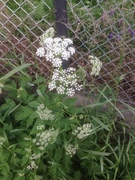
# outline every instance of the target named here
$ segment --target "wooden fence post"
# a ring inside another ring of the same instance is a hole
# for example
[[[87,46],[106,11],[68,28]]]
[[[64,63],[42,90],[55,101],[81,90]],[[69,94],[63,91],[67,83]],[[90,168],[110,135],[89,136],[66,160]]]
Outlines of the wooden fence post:
[[[54,0],[55,17],[56,23],[56,35],[59,37],[63,36],[66,37],[68,36],[67,23],[67,9],[66,5],[67,1],[65,0]],[[67,69],[69,66],[69,61],[63,60],[63,61],[62,65],[63,69]]]

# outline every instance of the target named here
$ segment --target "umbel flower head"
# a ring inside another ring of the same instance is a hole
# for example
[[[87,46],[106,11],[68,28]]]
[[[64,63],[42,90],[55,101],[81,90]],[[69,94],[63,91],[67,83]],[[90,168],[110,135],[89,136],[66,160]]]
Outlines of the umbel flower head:
[[[92,127],[90,126],[93,126],[89,123],[85,124],[84,123],[82,127],[78,127],[71,133],[74,135],[79,139],[81,139],[85,138],[90,135],[93,131]]]
[[[75,94],[75,90],[81,91],[80,90],[82,89],[82,85],[80,85],[78,84],[79,76],[77,76],[76,71],[75,73],[76,69],[71,67],[65,70],[63,70],[55,69],[52,76],[52,80],[50,81],[49,86],[48,86],[50,90],[56,89],[59,95],[60,94],[65,94],[69,96],[73,96]]]
[[[54,120],[55,118],[54,114],[52,114],[52,111],[45,107],[43,103],[41,104],[37,107],[37,111],[36,111],[38,114],[41,120]]]
[[[54,37],[55,35],[55,29],[51,28],[44,32],[44,33],[40,38],[41,42],[40,43],[41,47],[37,49],[36,55],[40,57],[45,57],[46,61],[48,61],[52,63],[53,69],[52,78],[50,81],[48,86],[50,90],[52,90],[56,89],[59,95],[60,94],[65,94],[69,96],[73,96],[74,95],[76,90],[79,91],[82,89],[82,85],[78,84],[82,81],[79,80],[81,79],[75,68],[71,68],[71,67],[65,70],[65,68],[63,71],[62,65],[63,60],[68,61],[71,56],[75,53],[75,49],[73,46],[73,42],[71,39],[62,37]],[[92,65],[92,70],[91,75],[99,75],[100,70],[102,66],[102,64],[99,59],[93,56],[89,56],[90,61]],[[81,70],[81,73],[83,76],[84,79],[86,75],[86,72]],[[39,115],[42,113],[38,113]]]
[[[62,61],[64,60],[68,60],[71,56],[72,55],[76,52],[75,51],[74,47],[72,47],[73,42],[72,41],[71,39],[67,38],[63,38],[57,37],[55,38],[51,37],[47,37],[49,38],[45,38],[43,42],[44,42],[42,47],[38,48],[36,54],[37,56],[41,57],[45,57],[47,61],[49,61],[54,65],[52,66],[58,68],[62,66]]]
[[[91,75],[95,75],[95,76],[99,75],[99,73],[102,67],[102,63],[97,57],[90,55],[89,54],[89,58],[91,65],[92,63],[92,70],[90,74]]]
[[[36,139],[33,139],[33,144],[34,142],[40,151],[41,149],[41,151],[45,149],[49,144],[53,144],[55,141],[57,137],[57,136],[59,133],[58,129],[54,130],[56,129],[52,128],[51,129],[42,131],[38,133],[37,132]]]
[[[71,144],[68,144],[66,147],[66,154],[70,156],[71,157],[76,154],[77,148],[78,150],[78,145],[75,145],[75,146]]]

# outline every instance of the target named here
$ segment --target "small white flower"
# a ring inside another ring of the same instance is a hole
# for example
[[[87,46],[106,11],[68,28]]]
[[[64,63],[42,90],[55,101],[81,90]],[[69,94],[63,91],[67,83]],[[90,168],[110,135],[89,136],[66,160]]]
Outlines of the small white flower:
[[[5,137],[1,137],[0,135],[0,146],[2,146],[6,140],[6,138]]]
[[[76,69],[71,67],[66,70],[63,70],[55,69],[52,76],[52,81],[50,81],[48,86],[50,90],[56,89],[59,94],[65,94],[69,96],[73,96],[75,94],[75,90],[81,91],[80,90],[82,89],[82,85],[80,85],[78,84],[79,78],[76,74]]]
[[[46,125],[42,124],[37,126],[37,130],[42,130],[46,127],[44,126]]]
[[[37,111],[36,111],[38,114],[41,120],[54,120],[55,118],[55,117],[52,113],[52,111],[45,107],[43,103],[41,104],[37,107]]]
[[[20,98],[22,93],[23,89],[21,86],[17,91],[17,98]]]
[[[2,89],[4,86],[4,84],[0,83],[0,95],[2,93]]]
[[[82,127],[77,127],[72,133],[73,135],[77,136],[78,139],[81,139],[85,138],[90,135],[93,131],[91,126],[93,126],[89,123],[85,124],[84,123]]]
[[[54,58],[53,63],[54,67],[60,68],[58,67],[62,66],[62,60],[59,58]]]
[[[68,45],[72,45],[73,43],[73,41],[71,39],[67,38],[64,39],[64,40]]]
[[[71,157],[76,154],[77,148],[78,150],[78,145],[75,145],[75,146],[71,144],[68,144],[66,148],[66,154],[70,156]]]
[[[71,55],[75,54],[75,48],[72,47],[68,47],[68,51],[69,51]]]
[[[33,142],[37,145],[35,146],[38,146],[39,150],[41,150],[41,151],[45,149],[49,144],[53,144],[56,140],[57,136],[59,132],[56,128],[56,130],[53,128],[51,128],[51,129],[43,131],[43,132],[37,134],[36,137],[36,141]]]
[[[41,153],[35,154],[36,153],[32,154],[32,156],[30,158],[31,160],[38,159],[40,158],[42,154]]]
[[[75,53],[75,49],[72,47],[71,46],[73,43],[71,39],[67,38],[61,38],[59,37],[53,38],[53,36],[49,36],[45,34],[43,34],[41,40],[42,38],[42,42],[41,45],[43,46],[38,49],[37,50],[36,55],[40,57],[46,57],[46,60],[51,62],[52,63],[54,67],[60,67],[62,64],[62,60],[68,60],[72,54],[73,55]]]
[[[30,164],[30,165],[27,166],[28,171],[29,170],[31,170],[36,169],[34,170],[38,169],[38,167],[35,162],[35,161],[32,160]]]
[[[72,97],[75,93],[75,90],[72,88],[67,88],[67,94],[66,92],[67,96],[68,96]]]
[[[54,27],[53,29],[52,27],[50,28],[43,33],[40,37],[40,41],[41,39],[40,44],[42,46],[44,46],[45,40],[50,37],[54,37],[55,33]]]
[[[29,87],[30,86],[33,87],[34,85],[35,84],[29,82],[27,83]]]
[[[64,94],[65,92],[65,88],[63,86],[59,86],[58,88],[57,86],[57,90],[58,94]]]
[[[92,65],[93,65],[92,70],[90,74],[91,75],[95,75],[95,76],[99,75],[99,73],[102,67],[102,62],[96,57],[90,55],[89,58]]]
[[[45,57],[45,51],[44,47],[41,47],[37,49],[36,54],[37,56],[41,57]]]
[[[71,56],[69,51],[63,51],[62,53],[61,51],[61,56],[63,60],[68,60],[70,57]]]
[[[52,50],[53,45],[54,41],[54,38],[50,37],[46,38],[44,42],[44,46],[46,50]]]

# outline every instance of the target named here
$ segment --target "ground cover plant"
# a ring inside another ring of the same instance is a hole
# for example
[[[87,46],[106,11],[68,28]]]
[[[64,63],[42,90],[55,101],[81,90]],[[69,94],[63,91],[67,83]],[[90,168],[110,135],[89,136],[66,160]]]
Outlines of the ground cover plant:
[[[113,106],[107,111],[103,111],[101,105],[108,103],[115,104],[117,100],[117,96],[111,92],[111,88],[107,89],[112,95],[110,100],[106,93],[96,87],[98,91],[96,102],[90,105],[82,107],[76,107],[75,104],[77,99],[72,96],[82,88],[79,76],[80,69],[69,68],[64,70],[62,68],[62,59],[67,60],[74,54],[75,50],[71,39],[62,37],[60,38],[55,37],[55,31],[51,28],[44,33],[40,38],[40,46],[37,50],[36,55],[41,57],[45,57],[52,65],[52,74],[49,81],[45,78],[37,73],[33,76],[30,76],[25,69],[32,64],[23,64],[16,67],[0,79],[0,89],[1,95],[0,101],[1,105],[0,110],[0,179],[5,180],[36,180],[40,179],[53,180],[79,180],[88,179],[96,180],[100,179],[115,180],[127,180],[135,178],[135,174],[132,168],[135,166],[134,159],[134,147],[135,139],[134,135],[126,132],[126,127],[122,121],[118,123]],[[95,76],[99,74],[102,64],[98,58],[91,56],[91,76]],[[81,77],[85,78],[85,71],[81,69]]]
[[[24,71],[21,73],[10,78],[5,79],[4,87],[2,87],[2,96],[0,100],[1,105],[0,110],[0,178],[4,180],[41,179],[63,179],[61,180],[74,179],[78,180],[87,179],[91,179],[95,180],[102,179],[114,180],[116,179],[127,180],[135,178],[134,167],[134,145],[135,139],[133,135],[127,135],[125,131],[125,126],[123,123],[115,122],[116,118],[112,110],[109,112],[103,112],[97,104],[94,104],[90,107],[75,107],[76,98],[63,98],[66,96],[55,93],[49,91],[45,84],[47,84],[46,79],[37,75],[35,80]],[[117,130],[118,123],[121,130]],[[104,103],[103,98],[102,99],[101,103]]]

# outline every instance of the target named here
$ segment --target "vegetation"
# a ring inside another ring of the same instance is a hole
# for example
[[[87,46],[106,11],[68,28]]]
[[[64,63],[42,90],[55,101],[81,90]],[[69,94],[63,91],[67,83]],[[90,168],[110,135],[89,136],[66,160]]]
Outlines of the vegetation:
[[[77,98],[59,94],[54,91],[50,92],[48,88],[49,80],[44,77],[41,73],[41,68],[39,64],[33,65],[25,62],[25,53],[17,64],[9,62],[8,65],[13,69],[6,74],[1,76],[0,81],[0,180],[37,180],[41,179],[46,180],[123,180],[135,180],[135,174],[134,170],[135,166],[135,138],[134,131],[129,131],[131,127],[124,123],[124,118],[119,120],[117,115],[122,113],[116,106],[118,99],[118,87],[122,77],[117,68],[112,77],[115,83],[115,88],[109,85],[109,81],[102,86],[94,85],[94,78],[92,77],[92,82],[87,83],[86,74],[90,74],[90,68],[84,63],[87,66],[81,66],[80,70],[77,75],[82,74],[84,79],[83,84],[83,88],[89,88],[89,93],[86,98],[96,98],[92,104],[76,107]],[[123,42],[129,42],[130,47],[133,48],[134,26],[134,18],[130,18],[134,16],[134,1],[126,2],[122,4],[122,0],[119,0],[119,10],[111,0],[107,1],[86,0],[82,1],[72,1],[68,0],[68,9],[72,3],[72,9],[68,13],[71,26],[69,34],[73,38],[76,50],[83,54],[91,50],[91,52],[99,57],[106,51],[105,58],[101,57],[102,62],[110,62],[117,54],[106,53],[111,50],[110,44],[114,47],[117,43],[119,55],[117,67],[121,65],[124,57],[127,50]],[[16,1],[11,0],[6,3],[10,12],[14,11],[13,19],[19,20],[16,15],[18,15],[23,21],[13,33],[20,39],[24,32],[28,38],[30,42],[36,38],[33,34],[40,35],[42,30],[54,25],[54,11],[52,2],[48,0],[44,4],[42,0]],[[12,57],[10,53],[4,58],[18,58],[13,46]],[[134,114],[135,108],[127,105]],[[30,67],[35,73],[30,75],[29,71]],[[125,18],[124,21],[118,10],[122,12]],[[39,22],[40,30],[34,25]],[[43,58],[45,51],[40,51],[39,56],[43,53]],[[86,45],[81,46],[83,41]],[[32,7],[36,5],[36,10]],[[91,13],[93,18],[89,18]],[[62,66],[58,69],[62,71]],[[102,108],[107,105],[107,109]],[[130,32],[128,29],[130,23]],[[120,34],[120,40],[117,39]],[[6,60],[2,57],[1,60]],[[27,31],[31,29],[30,33]]]
[[[105,95],[99,94],[98,101],[90,106],[84,107],[75,107],[76,98],[65,98],[64,96],[49,92],[45,84],[47,84],[45,79],[37,74],[34,79],[21,69],[27,66],[23,64],[18,75],[13,75],[17,70],[17,68],[3,78],[4,87],[2,89],[0,116],[0,178],[4,180],[9,180],[13,179],[18,180],[48,179],[77,180],[88,179],[99,180],[97,179],[120,180],[127,180],[135,178],[134,168],[135,164],[134,159],[135,145],[134,147],[135,136],[126,132],[125,130],[126,126],[122,123],[117,121],[112,108],[104,113],[100,107],[100,102],[106,103]]]

